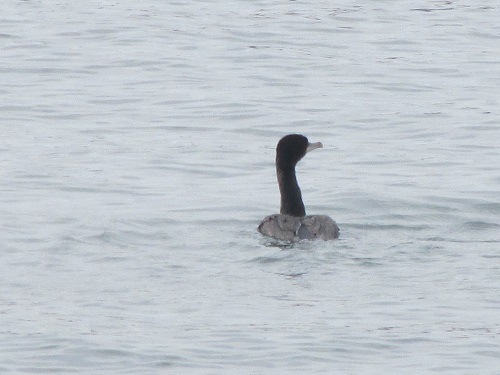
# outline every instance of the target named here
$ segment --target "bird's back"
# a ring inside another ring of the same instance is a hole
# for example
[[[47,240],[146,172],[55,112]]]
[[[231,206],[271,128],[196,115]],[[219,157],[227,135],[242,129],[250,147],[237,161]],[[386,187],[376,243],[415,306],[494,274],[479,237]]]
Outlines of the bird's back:
[[[301,217],[296,217],[288,215],[279,214],[275,214],[266,217],[260,224],[258,228],[259,232],[267,236],[286,241],[297,241],[303,239],[318,239],[329,240],[338,238],[339,234],[339,229],[336,223],[328,215],[312,215]]]

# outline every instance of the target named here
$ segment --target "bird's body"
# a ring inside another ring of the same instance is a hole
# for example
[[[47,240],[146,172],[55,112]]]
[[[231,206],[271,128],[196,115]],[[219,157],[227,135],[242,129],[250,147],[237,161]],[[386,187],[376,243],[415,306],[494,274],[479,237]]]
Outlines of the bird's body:
[[[261,234],[281,240],[290,241],[297,241],[303,239],[319,239],[328,240],[338,238],[339,234],[339,229],[336,223],[329,216],[323,215],[306,215],[301,193],[297,180],[295,170],[295,166],[307,152],[324,146],[320,143],[309,143],[307,138],[301,135],[296,134],[292,134],[284,137],[279,141],[276,150],[276,166],[277,176],[281,198],[281,203],[280,214],[276,214],[268,216],[261,222],[258,229]]]
[[[339,234],[339,229],[336,223],[327,215],[312,215],[300,217],[280,214],[272,214],[263,219],[258,228],[259,232],[267,236],[286,241],[297,241],[303,239],[313,240],[318,239],[328,240],[338,238]]]

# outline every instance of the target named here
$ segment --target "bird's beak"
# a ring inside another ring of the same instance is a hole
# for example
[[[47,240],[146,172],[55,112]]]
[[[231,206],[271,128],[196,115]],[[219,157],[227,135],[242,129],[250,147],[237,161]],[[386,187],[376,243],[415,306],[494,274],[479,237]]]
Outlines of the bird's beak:
[[[307,153],[315,149],[319,148],[323,148],[323,144],[321,142],[317,142],[315,143],[309,143],[307,149],[306,148],[306,153]]]

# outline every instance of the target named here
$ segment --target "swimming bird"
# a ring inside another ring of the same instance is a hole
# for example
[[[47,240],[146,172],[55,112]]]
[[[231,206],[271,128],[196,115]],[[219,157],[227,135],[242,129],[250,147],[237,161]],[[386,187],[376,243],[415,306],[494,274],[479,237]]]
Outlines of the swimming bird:
[[[280,214],[275,214],[265,217],[258,227],[258,231],[264,235],[272,237],[280,240],[291,241],[297,241],[303,239],[319,239],[328,240],[338,238],[339,234],[339,229],[335,221],[326,215],[306,215],[305,209],[300,188],[297,181],[295,169],[297,163],[310,151],[323,147],[322,142],[310,143],[305,136],[297,134],[291,134],[283,137],[278,143],[276,149],[276,170],[281,200]]]

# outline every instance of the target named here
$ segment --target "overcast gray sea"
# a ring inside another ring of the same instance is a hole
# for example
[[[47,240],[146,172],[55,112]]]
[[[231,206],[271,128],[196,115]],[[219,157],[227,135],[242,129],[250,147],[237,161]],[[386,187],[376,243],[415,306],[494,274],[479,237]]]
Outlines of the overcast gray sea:
[[[222,1],[89,1],[4,0],[0,9],[0,373],[142,374],[500,374],[500,6],[497,0],[469,1],[254,1],[250,0]],[[300,133],[325,147],[308,155],[298,164],[298,178],[309,214],[328,214],[338,222],[341,232],[339,241],[281,244],[262,237],[255,229],[262,218],[280,210],[274,166],[275,146],[283,134]]]

